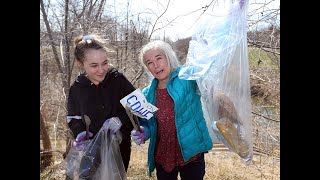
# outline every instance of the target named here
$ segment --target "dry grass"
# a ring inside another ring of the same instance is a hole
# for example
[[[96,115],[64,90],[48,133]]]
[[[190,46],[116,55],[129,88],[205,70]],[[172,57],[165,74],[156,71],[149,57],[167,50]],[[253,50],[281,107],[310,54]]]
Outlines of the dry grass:
[[[264,157],[258,155],[254,155],[253,160],[249,165],[245,165],[241,160],[239,156],[234,153],[227,151],[221,151],[217,152],[213,151],[207,154],[206,159],[206,175],[205,179],[210,180],[246,180],[269,179],[271,180],[280,179],[280,163],[279,159],[275,159]]]
[[[148,167],[147,166],[148,146],[148,142],[149,142],[148,140],[147,143],[143,144],[139,146],[134,143],[132,143],[132,147],[131,158],[127,174],[128,179],[133,180],[154,180],[156,179],[155,172],[152,174],[152,177],[149,177],[147,171]]]
[[[249,165],[245,165],[241,160],[239,156],[232,152],[228,151],[217,151],[213,150],[205,155],[206,167],[206,173],[204,179],[207,180],[251,180],[264,179],[273,180],[280,179],[280,160],[271,157],[256,155],[253,156],[253,161]],[[128,179],[137,180],[151,180],[156,179],[155,174],[155,170],[152,174],[152,178],[147,176],[147,153],[148,143],[140,146],[133,144],[132,149],[132,154],[130,163],[128,171]]]
[[[227,151],[219,151],[213,150],[205,155],[206,167],[206,172],[204,180],[256,180],[260,179],[275,180],[280,179],[280,160],[271,156],[259,155],[253,155],[253,161],[249,165],[245,165],[241,160],[237,154]],[[149,177],[147,173],[147,154],[148,142],[140,146],[133,143],[132,146],[132,153],[128,171],[127,174],[127,180],[156,180],[155,170],[152,174],[152,177]],[[48,168],[40,175],[42,180],[64,180],[65,177],[64,172],[64,164],[60,155],[56,164]]]

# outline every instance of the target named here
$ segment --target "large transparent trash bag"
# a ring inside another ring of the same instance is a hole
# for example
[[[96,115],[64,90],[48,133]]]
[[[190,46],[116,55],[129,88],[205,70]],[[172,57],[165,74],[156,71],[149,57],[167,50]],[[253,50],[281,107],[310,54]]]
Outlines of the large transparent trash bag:
[[[249,66],[247,48],[247,28],[246,17],[248,4],[248,0],[218,0],[212,11],[206,13],[203,19],[200,19],[199,23],[190,42],[186,63],[182,68],[179,74],[179,78],[190,80],[196,80],[201,95],[204,114],[210,134],[213,140],[217,138],[232,151],[236,153],[247,163],[251,161],[253,156],[252,139],[251,102],[249,75]]]
[[[246,0],[216,0],[212,9],[209,8],[201,17],[195,26],[196,28],[192,34],[192,38],[189,44],[188,55],[187,53],[186,63],[178,75],[184,79],[197,79],[206,73],[212,63],[225,62],[233,56],[235,49],[243,39],[246,40],[246,30],[246,12],[247,4]]]
[[[120,131],[113,133],[109,130],[109,127],[103,127],[96,135],[93,139],[82,142],[86,145],[82,148],[72,147],[67,155],[65,160],[66,164],[66,173],[69,178],[83,180],[81,179],[100,180],[126,180],[126,174],[121,155],[119,145],[122,139]]]

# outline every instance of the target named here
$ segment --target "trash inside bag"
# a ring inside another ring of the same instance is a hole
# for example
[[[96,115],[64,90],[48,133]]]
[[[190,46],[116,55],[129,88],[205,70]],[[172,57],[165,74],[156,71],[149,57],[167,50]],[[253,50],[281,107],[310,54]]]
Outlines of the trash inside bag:
[[[121,155],[119,145],[122,139],[121,132],[112,133],[107,125],[107,127],[102,127],[93,139],[89,140],[83,142],[83,148],[72,147],[67,155],[65,160],[66,164],[66,173],[69,178],[79,180],[83,179],[98,180],[126,180],[126,174]]]
[[[251,106],[250,84],[249,73],[249,66],[247,48],[247,29],[246,17],[248,4],[248,0],[217,0],[217,6],[211,11],[216,13],[208,14],[200,21],[190,43],[186,63],[178,74],[181,79],[192,80],[196,80],[200,91],[204,114],[211,137],[218,140],[228,147],[232,151],[239,155],[245,163],[249,163],[252,159],[253,154],[252,137]]]

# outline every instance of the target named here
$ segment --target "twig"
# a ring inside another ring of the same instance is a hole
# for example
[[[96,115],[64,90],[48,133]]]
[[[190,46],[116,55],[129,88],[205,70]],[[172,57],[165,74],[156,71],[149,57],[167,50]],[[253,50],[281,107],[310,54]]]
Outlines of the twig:
[[[261,114],[259,114],[255,112],[252,111],[253,114],[257,115],[269,120],[276,122],[281,122],[278,120],[274,120],[276,119],[269,118]]]
[[[249,74],[255,77],[256,77],[262,81],[266,82],[267,81],[263,79],[258,76],[251,73]]]
[[[143,68],[141,68],[137,74],[135,76],[131,82],[133,84],[140,78],[143,73],[142,69],[143,71]]]
[[[66,153],[64,151],[56,150],[48,150],[46,151],[42,151],[41,150],[40,155],[43,154],[56,153],[62,153],[60,154]]]
[[[166,13],[170,3],[170,0],[169,0],[165,9],[163,13],[158,17],[157,18],[154,23],[152,27],[151,33],[150,34],[148,38],[150,40],[152,35],[154,32],[154,30],[158,20]]]
[[[261,174],[265,179],[267,179],[263,172],[261,170],[254,162],[253,160],[252,162],[256,167]]]

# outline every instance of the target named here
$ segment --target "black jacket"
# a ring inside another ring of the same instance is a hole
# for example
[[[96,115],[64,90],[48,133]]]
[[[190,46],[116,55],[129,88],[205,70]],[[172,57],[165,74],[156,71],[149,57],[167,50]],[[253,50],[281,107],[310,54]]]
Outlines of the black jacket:
[[[127,80],[123,74],[119,72],[114,68],[110,68],[104,80],[97,86],[87,79],[84,74],[79,75],[75,81],[70,88],[69,92],[67,110],[67,119],[69,127],[73,133],[74,139],[80,132],[85,131],[85,125],[83,116],[85,115],[89,116],[91,123],[89,127],[89,131],[93,133],[93,138],[100,129],[105,121],[109,118],[114,117],[119,117],[122,123],[122,126],[120,130],[122,133],[122,141],[130,141],[130,133],[133,128],[129,118],[126,113],[126,111],[120,103],[120,99],[121,99],[130,93],[135,90],[134,86]]]

